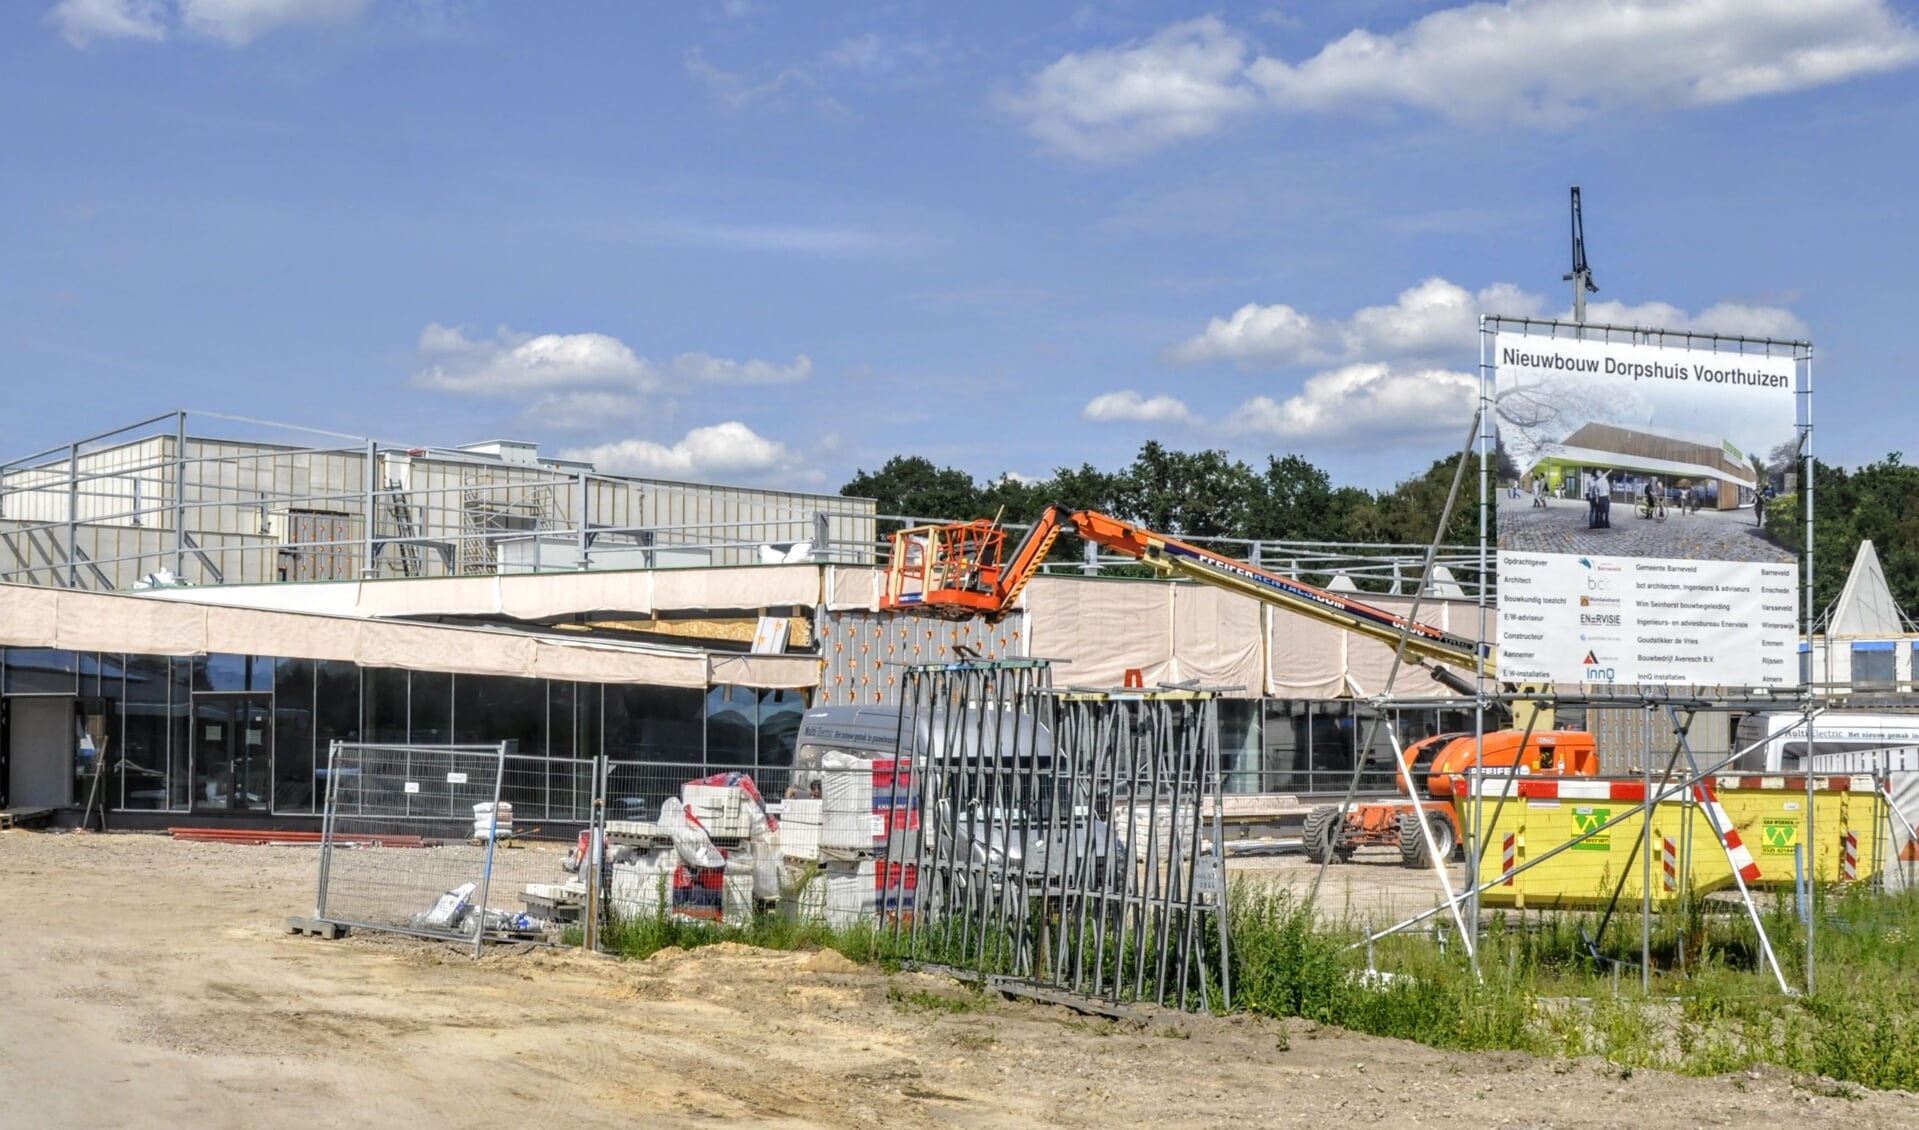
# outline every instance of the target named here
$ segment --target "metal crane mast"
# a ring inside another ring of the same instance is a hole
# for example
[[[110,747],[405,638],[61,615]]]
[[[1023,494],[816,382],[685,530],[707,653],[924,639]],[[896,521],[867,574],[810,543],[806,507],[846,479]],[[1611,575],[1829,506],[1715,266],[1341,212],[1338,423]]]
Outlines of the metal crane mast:
[[[1586,293],[1597,293],[1599,288],[1594,281],[1587,260],[1584,242],[1580,187],[1574,185],[1571,189],[1571,223],[1573,262],[1571,273],[1564,275],[1563,280],[1573,282],[1573,318],[1575,323],[1583,325],[1586,321]]]

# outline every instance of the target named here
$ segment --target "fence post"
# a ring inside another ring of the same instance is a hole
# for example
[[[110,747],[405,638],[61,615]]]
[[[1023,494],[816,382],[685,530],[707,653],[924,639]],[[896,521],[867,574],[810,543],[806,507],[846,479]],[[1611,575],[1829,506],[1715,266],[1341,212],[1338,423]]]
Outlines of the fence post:
[[[331,859],[335,812],[337,803],[338,761],[341,748],[341,740],[335,739],[330,742],[327,763],[327,780],[322,803],[323,826],[314,918],[318,920],[326,920],[327,888]]]
[[[478,892],[479,897],[474,940],[474,955],[476,959],[481,955],[484,940],[485,916],[487,912],[492,869],[499,836],[499,812],[508,742],[503,741],[498,744],[496,756],[496,769],[485,851],[485,863]]]
[[[587,891],[582,936],[582,947],[589,952],[598,952],[599,944],[602,887],[604,880],[602,866],[604,852],[606,815],[605,800],[610,761],[603,753],[594,757],[594,782],[591,802],[587,851]]]

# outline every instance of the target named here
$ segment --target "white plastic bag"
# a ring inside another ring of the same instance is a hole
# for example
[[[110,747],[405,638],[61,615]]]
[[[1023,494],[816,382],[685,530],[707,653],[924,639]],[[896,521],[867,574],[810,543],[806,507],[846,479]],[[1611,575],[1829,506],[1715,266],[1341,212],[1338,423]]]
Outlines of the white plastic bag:
[[[668,799],[662,803],[658,822],[671,836],[680,858],[689,866],[704,868],[722,868],[725,864],[725,857],[713,843],[698,821],[681,801]]]

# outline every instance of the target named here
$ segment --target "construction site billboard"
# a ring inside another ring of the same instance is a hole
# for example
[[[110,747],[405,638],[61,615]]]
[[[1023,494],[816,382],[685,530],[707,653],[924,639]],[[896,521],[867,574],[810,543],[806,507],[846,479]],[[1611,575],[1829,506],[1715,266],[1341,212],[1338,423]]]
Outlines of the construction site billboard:
[[[1501,329],[1491,335],[1492,401],[1496,435],[1499,667],[1502,680],[1567,684],[1782,687],[1799,685],[1799,574],[1795,551],[1780,543],[1780,514],[1767,515],[1797,464],[1799,358],[1804,347],[1563,323],[1531,323],[1518,332]]]

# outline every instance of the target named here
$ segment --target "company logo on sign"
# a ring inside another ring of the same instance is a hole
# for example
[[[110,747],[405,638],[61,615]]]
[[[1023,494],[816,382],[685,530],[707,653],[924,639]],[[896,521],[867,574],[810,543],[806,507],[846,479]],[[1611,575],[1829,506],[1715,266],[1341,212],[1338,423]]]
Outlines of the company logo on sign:
[[[1588,569],[1593,567],[1591,560],[1585,557],[1580,557],[1578,560],[1579,564]]]
[[[1795,819],[1766,819],[1762,826],[1761,848],[1764,855],[1792,855],[1798,839],[1798,824]]]
[[[1581,613],[1579,619],[1580,626],[1585,627],[1593,626],[1614,627],[1621,626],[1622,622],[1621,614],[1616,613]]]
[[[1605,808],[1579,807],[1572,812],[1573,830],[1576,835],[1586,835],[1594,832],[1588,838],[1571,844],[1570,851],[1610,851],[1610,833],[1597,831],[1606,824],[1611,811]]]
[[[1584,681],[1591,683],[1611,683],[1616,681],[1615,669],[1611,667],[1586,666],[1584,670]]]
[[[1592,666],[1597,666],[1600,662],[1596,655],[1596,652],[1589,650],[1582,661],[1585,665]]]

